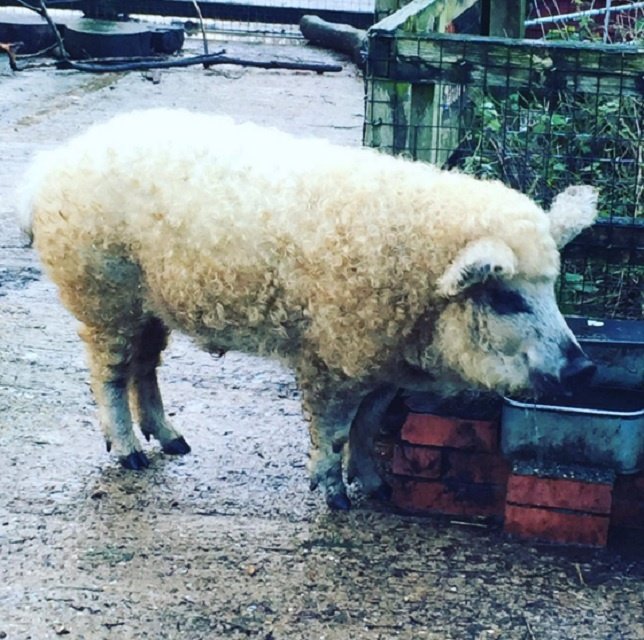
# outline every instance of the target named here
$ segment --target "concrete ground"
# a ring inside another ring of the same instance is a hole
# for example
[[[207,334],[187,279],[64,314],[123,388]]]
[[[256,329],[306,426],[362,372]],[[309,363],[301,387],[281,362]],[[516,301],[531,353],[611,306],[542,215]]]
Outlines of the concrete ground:
[[[644,561],[640,552],[615,546],[605,551],[569,550],[507,540],[498,530],[439,520],[406,517],[357,497],[350,513],[330,513],[319,495],[308,491],[306,467],[307,436],[292,375],[274,363],[234,353],[218,360],[199,351],[185,338],[175,335],[161,372],[166,407],[194,450],[183,458],[166,457],[146,443],[153,465],[145,472],[126,472],[105,452],[88,386],[83,351],[74,326],[13,221],[12,191],[33,152],[56,144],[91,123],[121,111],[150,106],[178,106],[221,113],[351,145],[361,144],[364,83],[349,63],[341,73],[324,75],[227,67],[177,69],[162,72],[157,85],[137,73],[94,76],[42,67],[13,75],[0,66],[0,638],[42,640],[61,636],[74,639],[211,638],[312,639],[553,640],[638,640],[644,637]],[[228,51],[264,59],[276,57],[339,60],[336,56],[307,48],[231,44]]]

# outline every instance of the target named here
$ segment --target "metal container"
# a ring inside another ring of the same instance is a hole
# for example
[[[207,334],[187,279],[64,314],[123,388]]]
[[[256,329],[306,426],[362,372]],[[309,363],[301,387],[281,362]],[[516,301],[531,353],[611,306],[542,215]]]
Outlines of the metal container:
[[[501,435],[501,448],[506,457],[515,460],[527,459],[560,464],[578,464],[608,468],[620,474],[634,473],[644,468],[644,394],[638,390],[592,387],[570,397],[541,400],[537,403],[526,402],[505,398],[502,412]]]
[[[614,320],[610,319],[596,320],[578,317],[568,317],[567,322],[587,355],[597,365],[598,370],[594,380],[595,385],[644,390],[644,322],[629,320]]]

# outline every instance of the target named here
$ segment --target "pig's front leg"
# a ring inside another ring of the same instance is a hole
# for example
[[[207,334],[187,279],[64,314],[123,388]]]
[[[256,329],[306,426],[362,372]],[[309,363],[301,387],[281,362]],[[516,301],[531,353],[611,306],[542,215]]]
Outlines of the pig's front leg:
[[[350,429],[347,472],[348,482],[359,481],[365,493],[380,498],[389,498],[389,487],[380,476],[374,455],[375,441],[383,423],[386,412],[397,393],[397,387],[389,385],[383,385],[368,393],[363,399],[354,418]]]
[[[342,465],[344,444],[348,441],[350,429],[366,391],[362,386],[348,379],[334,376],[322,366],[314,367],[310,364],[298,369],[298,380],[302,395],[302,402],[305,415],[309,422],[310,442],[309,465],[311,489],[319,487],[323,490],[328,507],[335,510],[348,510],[351,505],[344,482]]]
[[[312,491],[319,486],[324,491],[326,502],[330,508],[338,510],[348,510],[351,505],[342,476],[342,453],[343,445],[347,440],[352,420],[358,409],[358,402],[341,397],[327,397],[323,399],[302,389],[304,411],[309,421],[310,444],[309,461],[310,483]]]

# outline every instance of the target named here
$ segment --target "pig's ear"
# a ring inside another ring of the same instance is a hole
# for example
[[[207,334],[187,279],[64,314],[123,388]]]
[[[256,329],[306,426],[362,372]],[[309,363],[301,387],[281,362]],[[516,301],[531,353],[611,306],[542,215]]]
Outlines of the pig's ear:
[[[575,237],[585,228],[592,225],[597,215],[597,191],[592,186],[570,186],[554,198],[549,214],[551,234],[560,250],[562,248]]]
[[[437,282],[438,293],[445,297],[455,296],[471,286],[492,279],[506,279],[512,277],[515,273],[517,260],[515,255],[505,243],[497,239],[491,238],[483,238],[468,243],[457,255]]]

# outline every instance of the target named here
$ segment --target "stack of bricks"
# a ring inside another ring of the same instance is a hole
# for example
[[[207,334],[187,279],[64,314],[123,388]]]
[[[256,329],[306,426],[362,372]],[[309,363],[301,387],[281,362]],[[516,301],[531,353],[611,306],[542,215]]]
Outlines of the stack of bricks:
[[[394,444],[383,449],[383,454],[389,459],[392,482],[392,503],[403,512],[426,515],[439,514],[468,519],[495,519],[503,522],[505,532],[516,538],[563,544],[599,547],[606,546],[609,533],[619,529],[644,534],[644,474],[617,476],[607,470],[518,461],[511,465],[502,455],[500,449],[500,419],[474,420],[411,411],[407,416]]]
[[[607,543],[611,509],[614,474],[609,471],[586,468],[536,464],[527,462],[516,462],[508,481],[504,525],[505,532],[517,537],[541,540],[555,543],[602,547]]]
[[[400,437],[393,450],[392,471],[394,475],[392,501],[398,508],[414,513],[434,513],[469,517],[482,516],[499,518],[503,516],[506,486],[509,468],[499,451],[499,420],[472,420],[446,417],[423,413],[410,413],[401,428]]]

